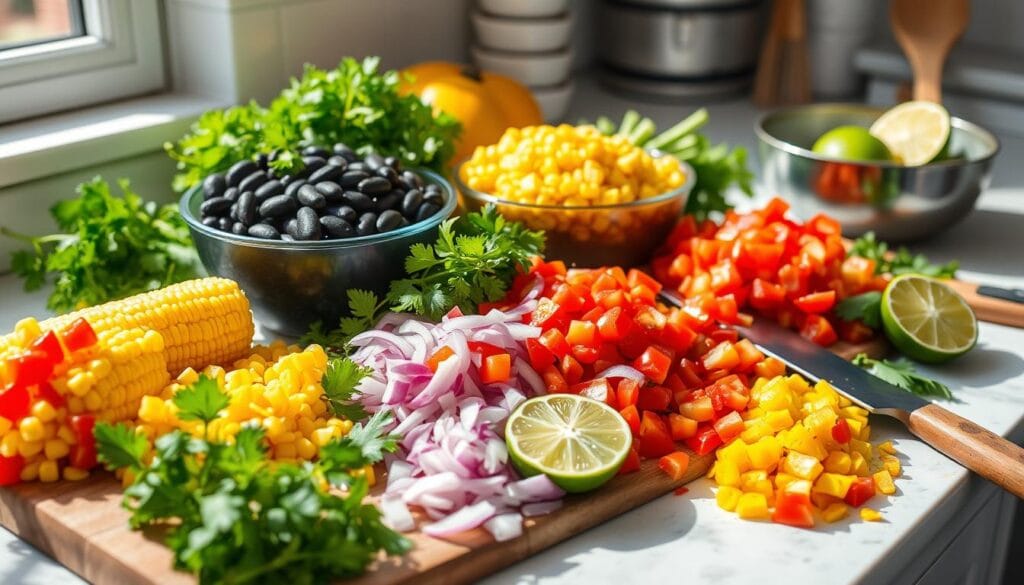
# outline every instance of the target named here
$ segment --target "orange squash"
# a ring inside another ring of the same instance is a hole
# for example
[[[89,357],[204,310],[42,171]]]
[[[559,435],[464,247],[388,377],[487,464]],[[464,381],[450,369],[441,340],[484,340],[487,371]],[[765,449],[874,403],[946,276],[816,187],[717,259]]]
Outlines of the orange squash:
[[[528,89],[520,83],[508,77],[479,70],[474,66],[434,61],[413,65],[403,71],[404,80],[400,91],[405,93],[416,94],[426,103],[432,106],[436,112],[443,111],[459,120],[463,127],[463,131],[456,144],[456,152],[453,160],[457,163],[469,157],[477,146],[495,144],[508,127],[522,127],[543,124],[543,117],[540,108]]]

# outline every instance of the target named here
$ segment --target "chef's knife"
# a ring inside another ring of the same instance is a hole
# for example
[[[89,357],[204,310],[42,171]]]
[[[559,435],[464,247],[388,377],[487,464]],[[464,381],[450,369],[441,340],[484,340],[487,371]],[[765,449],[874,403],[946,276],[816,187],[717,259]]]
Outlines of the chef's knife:
[[[905,424],[909,431],[933,447],[969,469],[988,479],[1024,500],[1024,449],[974,423],[920,397],[905,391],[871,374],[841,357],[766,319],[755,319],[751,326],[736,328],[764,352],[783,361],[792,369],[813,380],[824,379],[852,401],[873,413],[891,416]]]
[[[956,280],[944,280],[950,286],[960,294],[974,311],[978,319],[983,321],[1024,328],[1024,289],[1016,288],[1003,288],[986,285],[982,285]]]

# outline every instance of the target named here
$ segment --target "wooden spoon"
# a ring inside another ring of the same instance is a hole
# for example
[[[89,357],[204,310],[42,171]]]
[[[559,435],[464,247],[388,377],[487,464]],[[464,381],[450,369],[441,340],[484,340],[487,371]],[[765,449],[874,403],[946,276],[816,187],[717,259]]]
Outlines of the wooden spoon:
[[[950,50],[966,29],[969,18],[969,0],[890,0],[890,19],[894,35],[907,57],[914,74],[913,99],[941,103],[941,83],[943,66]]]

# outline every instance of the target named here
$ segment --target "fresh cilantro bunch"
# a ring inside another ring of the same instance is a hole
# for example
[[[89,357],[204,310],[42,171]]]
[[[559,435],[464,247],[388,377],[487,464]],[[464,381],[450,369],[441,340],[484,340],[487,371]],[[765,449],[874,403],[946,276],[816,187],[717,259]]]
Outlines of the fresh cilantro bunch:
[[[358,401],[356,388],[362,379],[372,374],[372,368],[359,365],[347,357],[338,357],[329,360],[327,369],[322,379],[322,384],[324,391],[324,398],[335,416],[342,417],[352,421],[359,421],[364,419],[369,415]]]
[[[77,187],[78,197],[58,202],[49,210],[62,233],[35,237],[18,233],[6,227],[0,228],[3,234],[26,242],[33,249],[14,252],[12,259],[12,270],[25,279],[25,290],[36,290],[44,284],[49,273],[57,273],[55,288],[48,300],[48,308],[58,313],[121,298],[196,277],[202,270],[187,227],[174,205],[160,205],[145,201],[131,189],[127,180],[118,180],[122,195],[115,195],[106,181],[97,177]]]
[[[870,358],[865,354],[861,353],[854,357],[852,363],[865,369],[873,375],[907,391],[922,396],[952,399],[953,395],[948,386],[938,381],[927,378],[917,374],[913,364],[905,359],[889,360],[885,359],[877,360]]]
[[[878,291],[871,291],[843,299],[836,306],[835,311],[837,316],[846,321],[852,321],[861,320],[866,326],[878,330],[881,326],[881,301],[882,293]]]
[[[168,527],[167,544],[175,553],[175,567],[195,574],[201,583],[327,583],[334,579],[362,574],[382,550],[391,555],[404,554],[411,546],[408,540],[384,526],[377,507],[363,502],[369,488],[365,477],[353,472],[382,459],[384,453],[396,449],[396,440],[382,431],[390,422],[387,415],[379,414],[352,429],[348,435],[321,448],[318,462],[298,464],[269,462],[263,432],[258,426],[243,427],[231,443],[194,438],[178,430],[159,437],[151,464],[144,463],[147,440],[124,425],[98,424],[95,430],[99,459],[113,469],[129,469],[136,477],[125,493],[124,506],[131,512],[130,523],[135,528],[158,525]],[[182,418],[212,422],[226,400],[215,382],[205,377],[189,389],[179,391],[174,400]],[[340,491],[329,493],[327,485]]]
[[[345,143],[363,155],[373,152],[397,156],[406,166],[432,168],[440,171],[454,154],[454,143],[461,129],[456,119],[444,113],[436,114],[415,95],[403,95],[399,92],[400,74],[396,71],[379,71],[379,57],[360,61],[346,57],[336,69],[324,70],[307,65],[301,78],[295,79],[265,108],[255,103],[209,112],[200,118],[182,140],[164,146],[170,156],[175,159],[181,172],[175,179],[174,189],[182,191],[200,182],[209,174],[224,170],[237,161],[252,158],[258,154],[274,154],[272,166],[283,172],[302,164],[298,150],[307,145]]]
[[[917,274],[937,278],[954,278],[959,265],[957,261],[952,261],[946,264],[933,264],[929,262],[927,257],[921,254],[913,255],[906,247],[900,247],[894,251],[890,250],[888,244],[877,240],[873,232],[868,232],[856,240],[848,252],[848,256],[857,256],[873,260],[876,264],[875,274],[890,274],[894,275],[909,274]]]

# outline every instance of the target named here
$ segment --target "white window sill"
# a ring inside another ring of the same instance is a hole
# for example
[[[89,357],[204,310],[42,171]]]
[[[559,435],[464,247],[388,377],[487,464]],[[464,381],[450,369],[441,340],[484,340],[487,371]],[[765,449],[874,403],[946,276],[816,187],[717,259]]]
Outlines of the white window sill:
[[[180,94],[159,94],[34,119],[0,127],[0,190],[6,187],[95,165],[161,150],[165,141],[177,139],[185,133],[189,125],[205,110],[226,106],[223,101],[200,96]]]

